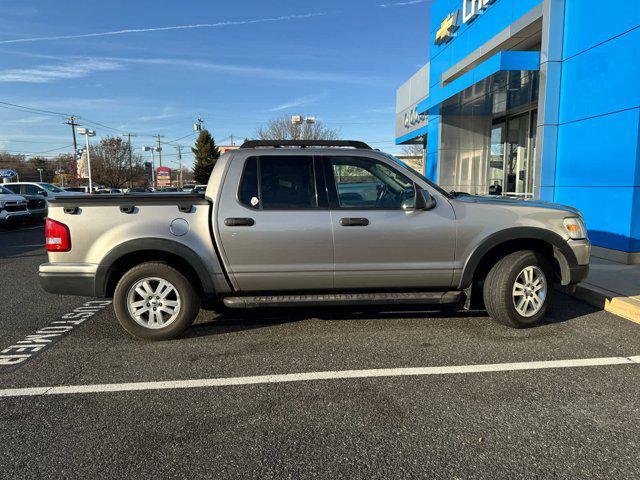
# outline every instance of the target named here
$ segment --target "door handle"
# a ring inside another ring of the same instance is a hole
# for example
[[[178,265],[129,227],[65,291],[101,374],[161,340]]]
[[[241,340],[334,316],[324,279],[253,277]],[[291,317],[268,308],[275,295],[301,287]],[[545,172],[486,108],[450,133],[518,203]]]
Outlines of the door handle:
[[[339,223],[343,226],[368,226],[370,221],[366,218],[341,218]]]
[[[226,226],[231,226],[229,227],[238,226],[253,226],[255,223],[254,219],[250,218],[226,218],[224,222]]]

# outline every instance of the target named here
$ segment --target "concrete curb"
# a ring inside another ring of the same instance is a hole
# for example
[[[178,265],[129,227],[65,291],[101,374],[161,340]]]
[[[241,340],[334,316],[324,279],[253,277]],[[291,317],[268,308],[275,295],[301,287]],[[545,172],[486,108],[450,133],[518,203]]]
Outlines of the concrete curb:
[[[634,322],[640,324],[640,297],[626,297],[614,292],[586,283],[582,283],[575,287],[575,292],[563,291],[567,294],[577,298],[589,304]]]

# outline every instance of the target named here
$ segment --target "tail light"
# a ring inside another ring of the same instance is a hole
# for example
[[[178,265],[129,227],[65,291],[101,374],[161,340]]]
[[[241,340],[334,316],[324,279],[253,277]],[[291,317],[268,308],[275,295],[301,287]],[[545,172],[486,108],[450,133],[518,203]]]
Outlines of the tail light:
[[[56,221],[46,217],[45,231],[46,245],[46,250],[49,252],[66,252],[71,250],[71,241],[69,229],[65,224]]]

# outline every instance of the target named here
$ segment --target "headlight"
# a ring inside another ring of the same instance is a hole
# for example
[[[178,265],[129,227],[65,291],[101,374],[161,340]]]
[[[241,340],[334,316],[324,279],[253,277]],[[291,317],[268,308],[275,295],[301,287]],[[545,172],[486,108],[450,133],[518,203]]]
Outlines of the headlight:
[[[587,234],[585,225],[581,218],[575,217],[571,217],[569,218],[565,218],[563,222],[565,228],[570,238],[575,240],[587,238]]]

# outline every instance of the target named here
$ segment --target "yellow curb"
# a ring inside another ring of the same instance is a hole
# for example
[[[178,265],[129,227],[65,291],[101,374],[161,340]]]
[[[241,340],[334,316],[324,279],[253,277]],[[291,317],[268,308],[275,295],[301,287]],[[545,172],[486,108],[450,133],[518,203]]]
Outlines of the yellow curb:
[[[626,319],[634,322],[640,324],[640,296],[626,297],[614,292],[586,283],[581,283],[576,287],[575,292],[571,295],[599,308]]]

